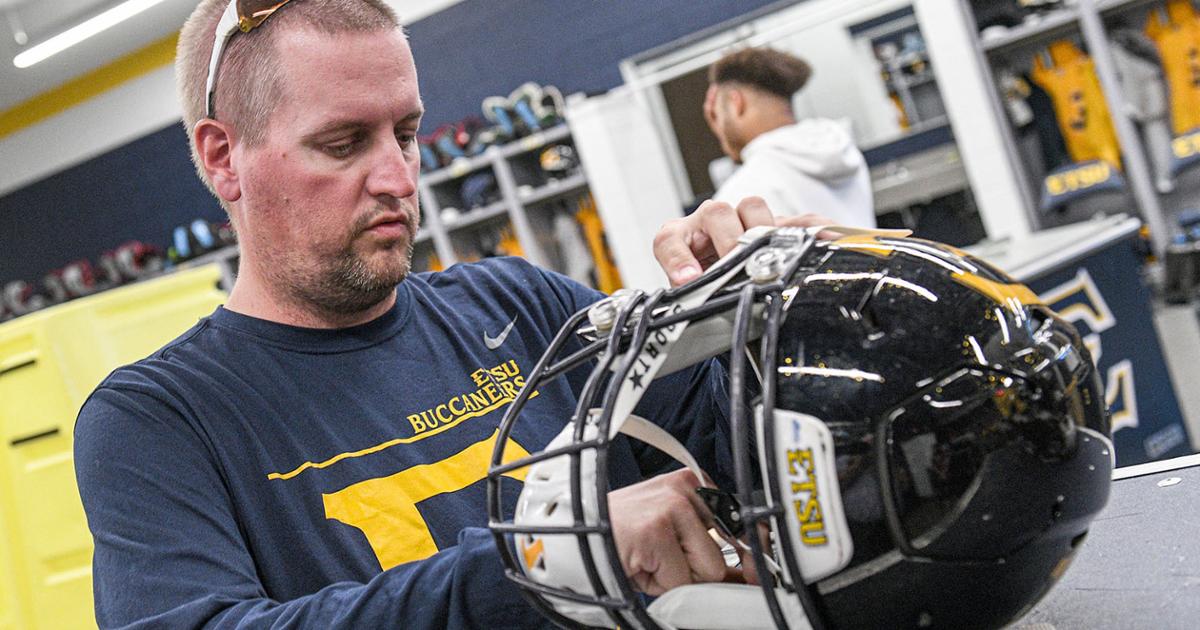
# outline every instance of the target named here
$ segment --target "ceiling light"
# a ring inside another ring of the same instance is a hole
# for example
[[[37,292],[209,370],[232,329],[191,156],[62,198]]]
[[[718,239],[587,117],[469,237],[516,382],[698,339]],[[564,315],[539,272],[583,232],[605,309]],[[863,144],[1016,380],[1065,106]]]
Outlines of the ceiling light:
[[[116,6],[20,53],[12,61],[17,68],[26,68],[46,59],[162,2],[164,0],[128,0]]]

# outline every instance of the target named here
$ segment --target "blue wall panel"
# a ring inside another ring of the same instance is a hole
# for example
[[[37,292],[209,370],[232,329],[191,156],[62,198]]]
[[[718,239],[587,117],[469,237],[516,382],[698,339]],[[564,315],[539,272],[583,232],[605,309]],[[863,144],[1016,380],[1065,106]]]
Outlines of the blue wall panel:
[[[83,257],[94,261],[99,254],[129,240],[140,240],[166,248],[172,228],[196,218],[223,220],[224,212],[194,173],[182,125],[175,124],[0,198],[0,284],[17,279],[33,282],[52,269]]]
[[[526,80],[555,85],[565,93],[605,91],[621,84],[618,63],[625,58],[776,2],[769,0],[468,0],[409,25],[410,40],[417,62],[424,102],[428,113],[426,130],[477,113],[483,97],[508,93]],[[0,284],[15,279],[36,280],[46,272],[78,258],[91,258],[131,238],[166,246],[172,228],[198,217],[217,221],[224,213],[193,173],[182,127],[174,125],[0,198]]]
[[[430,123],[454,121],[478,113],[484,96],[505,95],[527,79],[556,86],[564,93],[605,91],[621,84],[618,62],[639,53],[778,1],[774,0],[467,0],[412,24],[408,30]]]

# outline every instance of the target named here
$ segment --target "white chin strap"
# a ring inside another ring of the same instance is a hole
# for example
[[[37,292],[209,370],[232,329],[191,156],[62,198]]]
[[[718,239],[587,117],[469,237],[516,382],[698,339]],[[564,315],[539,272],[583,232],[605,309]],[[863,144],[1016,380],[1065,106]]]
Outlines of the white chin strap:
[[[670,590],[650,604],[647,611],[660,625],[672,629],[719,630],[775,630],[777,626],[771,614],[762,587],[741,584],[710,583],[683,586]],[[776,589],[776,596],[790,630],[811,630],[811,625],[807,619],[796,596],[782,589]]]
[[[646,611],[661,626],[668,629],[683,628],[703,630],[776,628],[762,587],[742,584],[706,583],[674,588],[655,600]],[[588,577],[579,543],[573,534],[539,535],[517,534],[514,540],[527,577],[542,584],[596,597],[619,597],[620,591],[599,535],[589,535],[590,554],[607,593],[596,593]],[[573,524],[570,479],[570,456],[564,455],[534,464],[528,471],[513,522],[527,526],[565,526]],[[662,451],[686,466],[707,487],[706,477],[693,457],[677,439],[657,425],[636,415],[630,415],[620,425],[619,432]],[[580,486],[583,491],[584,523],[596,526],[599,522],[595,496],[595,450],[581,452]],[[586,625],[615,628],[612,619],[599,607],[548,597],[560,614]],[[777,598],[791,630],[807,630],[810,626],[796,597],[777,588]],[[571,444],[575,425],[570,424],[547,446],[547,450]],[[584,440],[595,439],[596,424],[585,426]]]

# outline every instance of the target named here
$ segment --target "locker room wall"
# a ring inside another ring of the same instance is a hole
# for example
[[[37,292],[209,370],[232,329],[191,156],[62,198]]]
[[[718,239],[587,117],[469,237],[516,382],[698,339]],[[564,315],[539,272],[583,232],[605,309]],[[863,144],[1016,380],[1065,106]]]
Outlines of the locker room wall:
[[[521,82],[532,79],[559,87],[563,93],[604,91],[621,84],[618,62],[640,52],[771,4],[796,4],[771,0],[656,0],[652,3],[639,0],[526,0],[519,2],[496,2],[492,0],[467,0],[413,24],[408,31],[419,70],[425,106],[440,121],[453,121],[478,112],[483,97],[508,93]]]
[[[574,0],[466,0],[409,25],[408,32],[420,74],[421,89],[428,114],[426,130],[477,112],[482,97],[508,92],[527,79],[556,85],[564,92],[602,92],[621,84],[618,62],[639,52],[775,2],[771,0],[660,0],[655,2]],[[166,246],[171,228],[197,217],[216,219],[224,214],[193,173],[182,128],[172,125],[78,165],[49,176],[0,197],[0,284],[16,278],[34,282],[46,272],[78,258],[91,258],[132,238]]]
[[[225,214],[195,174],[187,149],[187,138],[180,124],[174,124],[0,198],[0,285],[11,280],[38,281],[46,272],[83,257],[95,261],[99,254],[128,240],[140,240],[166,248],[172,228],[196,218],[216,220]]]

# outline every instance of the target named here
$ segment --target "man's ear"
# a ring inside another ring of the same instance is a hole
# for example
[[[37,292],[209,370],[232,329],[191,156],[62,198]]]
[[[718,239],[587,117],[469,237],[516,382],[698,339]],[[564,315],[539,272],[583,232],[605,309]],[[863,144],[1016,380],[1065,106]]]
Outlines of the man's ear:
[[[218,195],[227,202],[237,201],[241,197],[240,180],[232,159],[232,147],[234,139],[234,132],[227,124],[208,118],[203,118],[197,122],[193,129],[193,137],[202,166]]]
[[[738,87],[730,87],[726,92],[726,96],[730,110],[734,116],[739,118],[745,115],[748,105],[747,93],[742,89]]]
[[[719,135],[719,131],[716,124],[717,116],[717,108],[720,107],[720,90],[718,85],[712,84],[707,90],[703,107],[703,112],[705,120],[709,128],[715,135]]]

